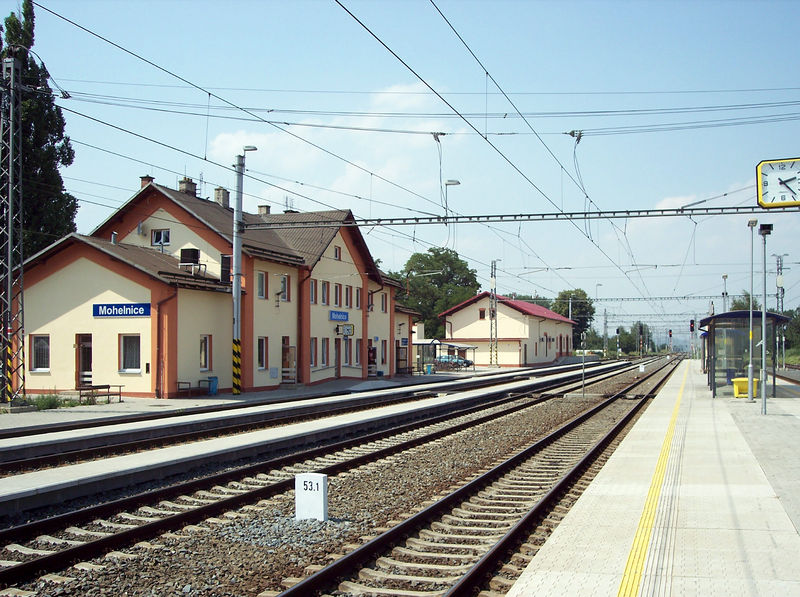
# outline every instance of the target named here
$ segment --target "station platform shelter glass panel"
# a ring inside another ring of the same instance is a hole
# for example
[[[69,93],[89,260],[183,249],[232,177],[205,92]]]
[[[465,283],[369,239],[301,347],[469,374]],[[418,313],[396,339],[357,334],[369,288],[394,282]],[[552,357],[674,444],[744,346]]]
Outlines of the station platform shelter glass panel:
[[[715,314],[700,321],[700,329],[705,332],[704,359],[704,370],[708,376],[708,385],[714,397],[718,395],[732,397],[734,393],[733,380],[739,378],[748,378],[749,346],[750,312],[745,310]],[[766,365],[768,372],[776,367],[776,327],[786,325],[790,318],[774,313],[767,312],[766,317],[767,354]],[[762,335],[761,311],[753,311],[753,380],[761,380],[762,358],[761,342]]]

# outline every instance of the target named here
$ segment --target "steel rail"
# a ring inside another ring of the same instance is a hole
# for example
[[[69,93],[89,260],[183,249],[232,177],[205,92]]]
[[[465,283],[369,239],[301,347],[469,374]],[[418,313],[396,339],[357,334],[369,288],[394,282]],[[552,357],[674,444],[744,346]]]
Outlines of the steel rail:
[[[389,547],[412,534],[479,489],[484,487],[558,439],[614,402],[622,395],[642,384],[671,363],[671,361],[642,379],[638,380],[613,396],[575,417],[547,436],[490,470],[375,538],[284,591],[278,597],[307,597],[328,589],[332,583],[365,563],[374,559]],[[636,406],[638,410],[645,401],[640,398]],[[585,465],[586,459],[580,460]]]

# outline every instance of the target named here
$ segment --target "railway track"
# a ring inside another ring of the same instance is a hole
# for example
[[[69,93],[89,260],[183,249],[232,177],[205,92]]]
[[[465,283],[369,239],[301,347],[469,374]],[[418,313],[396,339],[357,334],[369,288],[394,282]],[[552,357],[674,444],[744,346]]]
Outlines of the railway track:
[[[385,396],[360,398],[351,396],[346,403],[337,402],[331,405],[316,405],[294,410],[288,414],[272,411],[254,413],[252,408],[247,408],[247,414],[230,422],[216,421],[209,423],[194,420],[184,424],[175,423],[158,429],[146,429],[131,435],[101,435],[93,438],[79,437],[44,443],[32,441],[24,450],[33,453],[28,456],[14,458],[9,454],[0,453],[0,477],[23,472],[137,452],[274,427],[329,416],[389,405],[425,399],[447,390],[437,383],[437,389],[431,390],[423,385],[402,389]],[[462,391],[491,387],[498,382],[490,376],[478,379],[460,382],[453,388]],[[512,381],[540,376],[544,371],[527,371],[511,377]],[[588,369],[587,379],[604,379],[608,374]],[[70,424],[47,433],[74,430],[74,426]],[[129,418],[135,422],[141,421],[141,416]],[[81,445],[90,444],[85,447],[76,447],[78,441]],[[120,423],[129,422],[127,418]]]
[[[509,552],[531,533],[534,522],[545,518],[549,511],[630,421],[643,405],[645,400],[625,401],[618,399],[640,384],[639,380],[626,389],[576,417],[549,435],[410,518],[401,522],[380,536],[281,593],[282,597],[304,597],[338,590],[342,595],[399,596],[472,596],[485,585],[486,576],[500,569]]]
[[[492,412],[455,425],[441,421],[422,430],[406,430],[391,438],[381,434],[272,461],[214,477],[137,496],[0,532],[0,543],[5,545],[5,559],[0,564],[5,566],[0,572],[0,586],[8,586],[29,580],[41,574],[61,570],[70,563],[83,562],[107,553],[185,526],[222,517],[238,508],[257,508],[259,500],[293,489],[293,476],[299,472],[320,472],[333,475],[420,445],[535,404],[537,400],[518,396],[507,399],[507,405],[494,405]]]

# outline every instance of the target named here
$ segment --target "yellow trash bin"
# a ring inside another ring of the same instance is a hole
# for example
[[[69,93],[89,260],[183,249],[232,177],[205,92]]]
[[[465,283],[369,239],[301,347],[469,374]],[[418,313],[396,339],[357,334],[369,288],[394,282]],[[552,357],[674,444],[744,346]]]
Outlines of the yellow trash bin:
[[[740,397],[748,397],[748,377],[733,378],[732,381],[734,389],[734,397],[738,398]],[[753,395],[757,397],[758,391],[758,379],[753,377]]]

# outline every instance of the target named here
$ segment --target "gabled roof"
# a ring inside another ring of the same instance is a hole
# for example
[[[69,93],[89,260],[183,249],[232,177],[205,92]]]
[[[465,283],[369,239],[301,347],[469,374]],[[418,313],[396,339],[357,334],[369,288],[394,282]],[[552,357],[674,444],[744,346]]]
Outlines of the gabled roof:
[[[510,307],[524,314],[539,318],[577,325],[576,322],[553,311],[542,306],[524,301],[512,299],[501,295],[497,295],[498,302]],[[451,314],[479,301],[490,296],[490,292],[486,291],[476,295],[449,309],[439,314],[440,318]]]
[[[356,222],[350,210],[330,210],[317,212],[272,214],[258,215],[242,211],[242,218],[246,227],[242,235],[242,251],[251,256],[289,265],[312,268],[319,262],[324,252],[333,240],[341,227],[328,226],[252,229],[248,225],[329,221],[343,225]],[[233,209],[223,207],[214,201],[204,199],[151,182],[142,188],[122,207],[93,231],[92,235],[103,229],[113,218],[131,210],[141,196],[155,190],[196,218],[228,243],[233,245],[232,232]],[[368,274],[378,281],[382,281],[381,276],[357,227],[351,226],[354,241],[367,265]]]
[[[222,284],[219,279],[197,272],[193,274],[179,267],[179,261],[170,255],[147,247],[125,244],[118,244],[102,239],[73,233],[68,235],[26,260],[24,268],[29,269],[73,244],[84,244],[146,274],[166,284],[181,287],[226,292],[230,290],[229,285]]]

